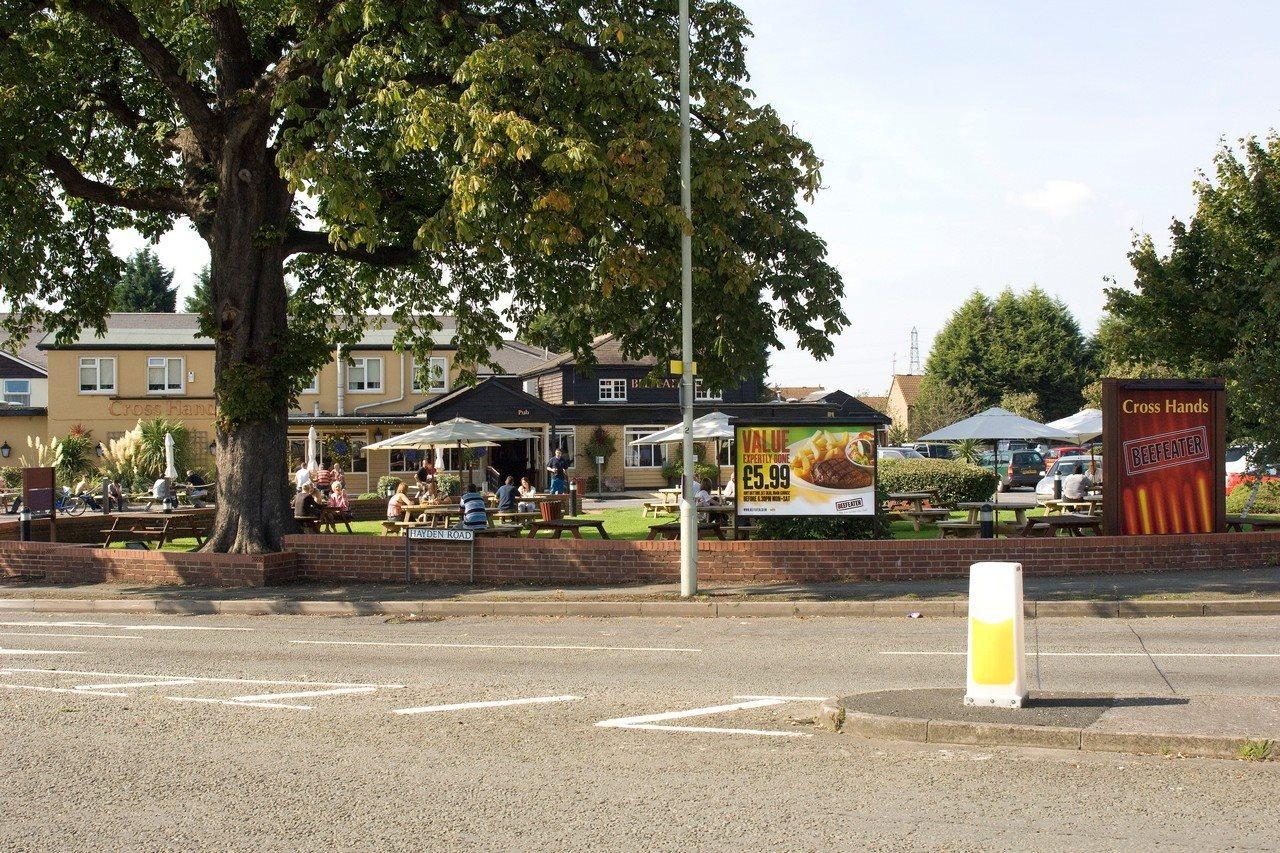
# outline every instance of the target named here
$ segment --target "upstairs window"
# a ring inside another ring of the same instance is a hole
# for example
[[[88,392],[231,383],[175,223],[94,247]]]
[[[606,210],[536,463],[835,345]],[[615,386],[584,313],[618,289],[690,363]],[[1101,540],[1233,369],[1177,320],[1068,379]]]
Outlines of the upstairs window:
[[[79,390],[83,394],[115,393],[116,389],[115,366],[115,358],[106,358],[88,357],[79,359]]]
[[[448,374],[448,360],[444,357],[431,356],[428,360],[425,371],[414,370],[412,390],[415,394],[439,394],[446,393],[449,389]]]
[[[180,357],[148,357],[147,362],[147,371],[148,393],[153,394],[182,393],[184,389],[184,359]]]
[[[347,370],[347,391],[355,393],[378,393],[383,391],[382,358],[353,358]]]
[[[3,402],[11,405],[27,407],[31,406],[31,385],[29,379],[5,379],[3,383]]]
[[[613,401],[627,401],[627,379],[601,379],[598,381],[599,395],[598,399],[602,402]]]
[[[695,379],[695,401],[719,401],[723,399],[722,393],[711,389],[704,385],[701,379]]]
[[[320,376],[318,372],[310,378],[311,380],[309,385],[301,389],[300,393],[305,394],[318,394],[319,390]]]

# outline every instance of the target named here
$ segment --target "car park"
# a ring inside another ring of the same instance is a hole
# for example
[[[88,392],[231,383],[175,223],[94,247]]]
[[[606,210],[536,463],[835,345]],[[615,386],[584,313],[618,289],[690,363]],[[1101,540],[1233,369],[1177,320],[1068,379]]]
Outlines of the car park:
[[[911,446],[924,457],[934,459],[949,459],[953,458],[952,447],[948,444],[924,442],[920,442]]]
[[[913,447],[893,446],[877,447],[877,459],[921,459],[927,458]]]
[[[996,470],[1000,479],[999,488],[1006,491],[1017,488],[1034,488],[1044,473],[1044,457],[1036,450],[1013,450],[1012,452],[1001,451],[994,461],[990,452],[984,454],[980,464],[986,468]]]

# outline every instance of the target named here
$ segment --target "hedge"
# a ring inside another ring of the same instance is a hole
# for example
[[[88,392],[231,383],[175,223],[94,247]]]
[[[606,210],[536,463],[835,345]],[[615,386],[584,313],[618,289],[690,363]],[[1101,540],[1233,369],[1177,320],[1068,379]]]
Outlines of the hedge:
[[[940,501],[946,503],[988,500],[995,491],[998,479],[994,471],[959,461],[935,459],[882,459],[878,464],[879,485],[883,491],[893,493],[935,490]]]
[[[1280,480],[1272,479],[1264,479],[1259,486],[1258,495],[1250,510],[1250,514],[1280,514]],[[1229,494],[1227,500],[1227,512],[1231,514],[1239,514],[1243,512],[1248,501],[1253,487],[1252,482],[1245,481],[1238,484]]]

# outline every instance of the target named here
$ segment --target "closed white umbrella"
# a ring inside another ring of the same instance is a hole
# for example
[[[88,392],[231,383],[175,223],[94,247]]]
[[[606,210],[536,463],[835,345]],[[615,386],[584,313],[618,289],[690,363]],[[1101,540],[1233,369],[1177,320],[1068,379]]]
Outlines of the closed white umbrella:
[[[1079,444],[1098,437],[1103,433],[1102,411],[1098,409],[1086,408],[1074,414],[1049,423],[1046,425],[1070,435],[1073,442]]]
[[[307,465],[310,468],[319,468],[319,443],[317,430],[314,425],[309,428],[306,447]]]
[[[164,448],[166,465],[164,477],[176,480],[178,476],[175,463],[175,445],[173,437],[171,433],[166,433],[164,440]]]

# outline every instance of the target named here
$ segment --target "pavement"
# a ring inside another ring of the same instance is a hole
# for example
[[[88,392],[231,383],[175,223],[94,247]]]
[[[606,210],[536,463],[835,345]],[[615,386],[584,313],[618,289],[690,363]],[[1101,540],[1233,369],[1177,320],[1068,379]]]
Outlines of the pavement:
[[[18,582],[0,582],[0,611],[47,612],[140,612],[351,615],[385,614],[599,616],[902,616],[913,613],[931,616],[965,615],[967,580],[737,585],[702,585],[696,599],[680,600],[678,584],[564,587],[361,584],[322,585],[306,584],[261,588],[231,588],[121,584],[58,585]],[[1280,615],[1280,566],[1260,569],[1023,578],[1028,616],[1133,616]]]
[[[824,700],[858,693],[952,688],[964,683],[965,622],[958,619],[747,619],[462,617],[446,619],[195,616],[0,614],[1,837],[7,849],[143,850],[455,849],[680,850],[870,848],[893,849],[1276,849],[1274,817],[1265,793],[1280,788],[1280,763],[1114,754],[1023,746],[918,743],[850,737],[817,726]],[[1212,697],[1217,713],[1275,692],[1280,676],[1276,621],[1270,617],[1226,616],[1212,619],[1039,619],[1028,625],[1028,680],[1033,692],[1160,697],[1176,710]]]

